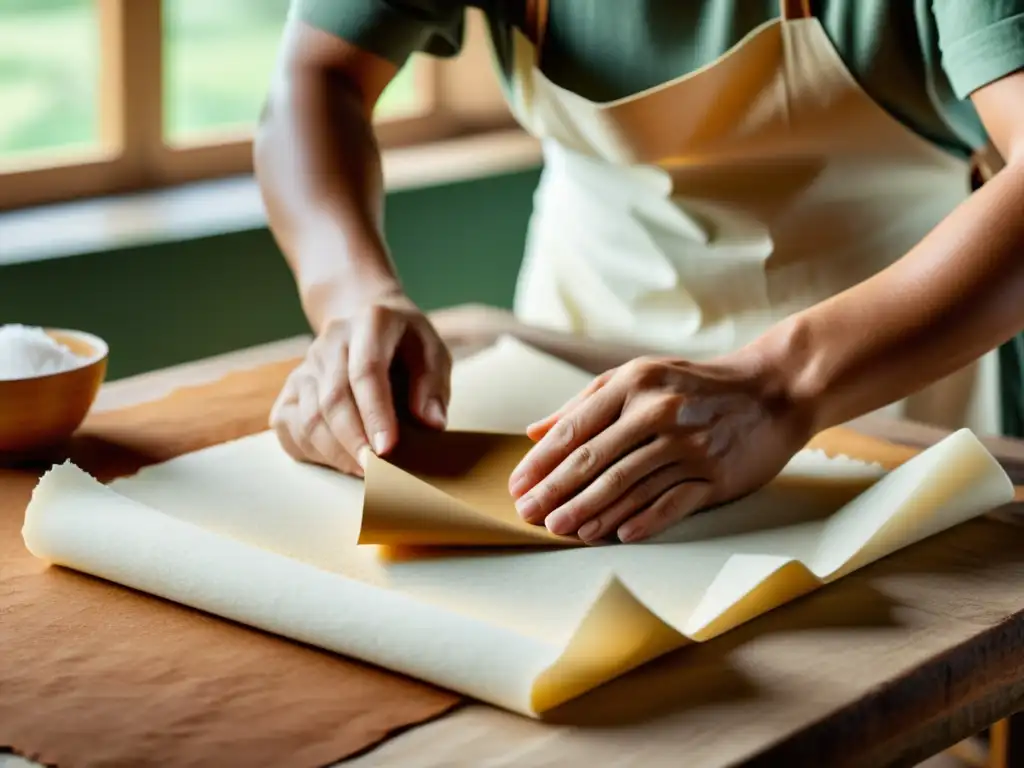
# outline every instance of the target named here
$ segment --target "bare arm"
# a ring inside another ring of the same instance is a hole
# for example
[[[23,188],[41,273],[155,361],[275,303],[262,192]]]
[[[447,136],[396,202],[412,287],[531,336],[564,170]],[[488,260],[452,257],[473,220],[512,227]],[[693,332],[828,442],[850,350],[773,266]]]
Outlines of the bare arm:
[[[357,293],[398,291],[398,281],[382,235],[383,186],[380,159],[371,121],[374,104],[397,71],[395,64],[295,20],[285,30],[281,55],[255,142],[255,168],[272,230],[296,278],[307,317],[315,330],[320,331],[325,321],[358,301]]]
[[[978,90],[972,98],[992,139],[1006,160],[1006,167],[956,209],[901,260],[869,280],[786,320],[740,354],[756,352],[777,372],[796,401],[809,405],[815,431],[845,421],[901,398],[953,372],[1011,338],[1024,327],[1024,72],[1019,72]]]
[[[372,128],[372,110],[380,94],[397,72],[396,65],[298,21],[291,21],[285,31],[281,57],[255,144],[255,167],[273,232],[296,278],[304,310],[317,335],[302,364],[290,375],[271,413],[271,423],[284,447],[292,456],[358,474],[365,450],[387,453],[399,438],[399,425],[391,374],[396,364],[406,372],[408,408],[414,417],[434,427],[444,426],[449,390],[451,356],[423,313],[403,294],[382,233],[383,189],[380,157]]]

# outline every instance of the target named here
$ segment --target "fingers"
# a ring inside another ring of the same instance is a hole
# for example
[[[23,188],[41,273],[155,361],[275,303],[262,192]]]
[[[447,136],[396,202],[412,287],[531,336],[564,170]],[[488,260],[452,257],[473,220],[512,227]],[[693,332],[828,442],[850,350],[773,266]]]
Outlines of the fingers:
[[[541,440],[557,422],[561,418],[570,412],[588,397],[603,387],[611,377],[613,371],[609,371],[595,378],[580,392],[574,396],[556,411],[543,419],[528,426],[526,431],[528,436],[535,441]]]
[[[350,464],[359,469],[361,462],[361,454],[369,445],[347,376],[348,360],[348,349],[343,347],[326,363],[328,367],[321,379],[329,385],[325,392],[320,393],[319,410],[329,430],[352,460]]]
[[[428,324],[418,329],[412,349],[403,357],[410,376],[409,397],[409,406],[413,415],[428,425],[441,430],[446,426],[448,404],[450,395],[450,384],[452,359],[448,349]]]
[[[611,535],[623,522],[644,509],[667,491],[685,480],[687,472],[678,464],[673,462],[652,471],[611,504],[599,510],[597,514],[580,527],[577,534],[584,542],[590,543],[599,541]]]
[[[308,429],[312,429],[316,425],[305,425],[299,413],[299,406],[297,400],[293,400],[275,408],[275,413],[271,424],[283,449],[295,460],[328,465],[329,461],[316,449],[306,433]]]
[[[661,532],[700,509],[711,496],[711,485],[705,481],[685,481],[663,493],[654,502],[619,526],[617,533],[619,539],[623,542],[636,542]]]
[[[350,467],[355,462],[329,428],[320,409],[320,403],[316,383],[311,377],[304,377],[298,382],[297,420],[298,430],[291,433],[299,448],[313,461],[333,467]]]
[[[509,482],[509,491],[516,500],[520,499],[572,454],[615,421],[620,415],[624,400],[624,393],[618,388],[602,387],[558,420],[556,424],[527,454],[512,473]],[[584,464],[596,458],[594,452],[585,450],[578,458]]]
[[[545,525],[554,533],[561,535],[578,533],[586,542],[604,537],[629,515],[641,509],[663,491],[684,478],[684,468],[675,460],[678,451],[674,451],[671,441],[662,437],[647,443],[627,453],[602,471],[577,494],[553,510],[545,520]],[[563,470],[560,466],[550,479]],[[538,488],[547,484],[547,479]]]
[[[299,458],[357,472],[367,449],[383,455],[393,448],[398,439],[398,416],[405,403],[394,403],[392,373],[408,374],[409,410],[429,425],[444,428],[450,388],[451,356],[429,323],[407,298],[390,294],[355,311],[351,316],[335,319],[323,326],[303,363],[291,376],[272,415],[272,423],[285,450]],[[398,353],[402,356],[400,370],[393,365]]]
[[[554,534],[573,534],[585,521],[612,502],[642,477],[670,460],[669,456],[658,456],[641,445],[651,437],[649,426],[640,420],[627,418],[616,422],[574,451],[542,480],[518,500],[517,507],[522,517],[529,522],[545,524]],[[595,498],[605,500],[599,507],[590,504]],[[660,462],[655,466],[651,465],[652,459]]]
[[[275,406],[274,412],[271,418],[271,427],[275,432],[281,446],[290,457],[297,461],[308,460],[298,445],[292,434],[291,424],[294,419],[292,412],[296,410],[296,403],[287,403],[282,405]]]
[[[305,366],[293,374],[274,407],[270,422],[283,449],[292,459],[333,467],[349,474],[362,475],[356,452],[352,452],[332,431],[323,415],[317,396],[316,380]]]
[[[372,313],[353,338],[348,360],[348,379],[359,412],[361,424],[373,450],[379,455],[388,452],[398,439],[398,427],[389,374],[396,349],[407,327],[405,319],[399,315],[381,311]]]

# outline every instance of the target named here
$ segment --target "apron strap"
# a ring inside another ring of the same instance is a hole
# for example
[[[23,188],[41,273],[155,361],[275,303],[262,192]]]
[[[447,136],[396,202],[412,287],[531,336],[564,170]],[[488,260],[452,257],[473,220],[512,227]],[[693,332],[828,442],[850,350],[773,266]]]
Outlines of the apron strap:
[[[811,8],[811,0],[780,0],[780,15],[784,20],[804,19],[813,17],[813,12]]]
[[[537,50],[537,59],[543,47],[548,17],[548,0],[525,0],[525,33]]]

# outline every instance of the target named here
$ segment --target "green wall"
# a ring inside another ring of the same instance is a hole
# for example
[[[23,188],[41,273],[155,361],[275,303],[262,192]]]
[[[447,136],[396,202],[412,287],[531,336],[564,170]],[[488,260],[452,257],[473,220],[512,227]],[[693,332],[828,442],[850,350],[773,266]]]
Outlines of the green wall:
[[[289,272],[267,229],[256,229],[179,242],[164,243],[0,267],[0,321],[75,328],[93,332],[110,342],[109,380],[308,332]],[[451,185],[393,193],[387,199],[387,233],[399,270],[412,297],[426,310],[471,301],[509,307],[525,239],[525,231],[539,172],[532,170]],[[1002,348],[1005,433],[1024,437],[1024,335]]]
[[[0,321],[66,327],[90,331],[107,340],[111,347],[109,380],[308,332],[289,272],[267,229],[258,229],[172,243],[164,243],[0,267]],[[387,200],[386,229],[397,265],[412,297],[427,309],[471,301],[510,306],[538,171],[533,170],[456,184],[391,194]]]

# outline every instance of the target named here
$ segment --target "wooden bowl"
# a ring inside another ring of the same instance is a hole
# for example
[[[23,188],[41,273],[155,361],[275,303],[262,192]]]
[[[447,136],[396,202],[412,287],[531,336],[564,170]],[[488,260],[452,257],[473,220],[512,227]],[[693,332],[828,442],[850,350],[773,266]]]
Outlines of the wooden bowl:
[[[61,447],[82,423],[92,406],[106,375],[109,346],[98,337],[83,332],[60,329],[46,329],[47,334],[83,359],[79,367],[61,372],[22,379],[0,380],[0,464],[12,464],[44,458]]]

